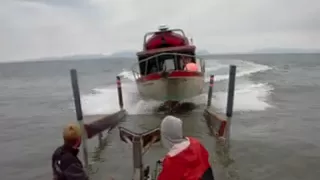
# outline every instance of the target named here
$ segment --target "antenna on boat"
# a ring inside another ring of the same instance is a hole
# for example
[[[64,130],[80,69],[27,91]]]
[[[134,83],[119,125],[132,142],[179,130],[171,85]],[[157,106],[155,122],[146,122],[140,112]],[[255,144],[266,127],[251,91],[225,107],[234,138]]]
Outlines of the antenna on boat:
[[[160,25],[158,28],[159,31],[168,31],[169,27],[166,25]]]

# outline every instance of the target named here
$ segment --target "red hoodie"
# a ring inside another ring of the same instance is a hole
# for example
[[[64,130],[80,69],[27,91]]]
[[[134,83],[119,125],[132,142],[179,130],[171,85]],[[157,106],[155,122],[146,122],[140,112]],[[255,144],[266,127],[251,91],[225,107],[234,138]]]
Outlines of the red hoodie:
[[[198,140],[194,138],[188,137],[188,141],[183,142],[179,144],[174,145],[167,155],[165,157],[163,161],[163,167],[161,172],[158,177],[158,180],[197,180],[201,179],[203,175],[210,167],[209,160],[208,161],[209,155],[207,151]]]

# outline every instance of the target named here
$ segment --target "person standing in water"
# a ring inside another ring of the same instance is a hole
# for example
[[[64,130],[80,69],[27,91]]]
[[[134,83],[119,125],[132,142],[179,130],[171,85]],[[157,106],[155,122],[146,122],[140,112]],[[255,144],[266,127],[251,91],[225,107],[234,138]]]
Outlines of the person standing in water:
[[[54,176],[53,180],[89,180],[89,179],[85,171],[81,162],[77,156],[81,142],[81,132],[80,127],[79,125],[75,123],[71,123],[64,127],[63,132],[63,134],[64,144],[56,149],[53,154],[52,157],[52,164],[53,176]]]
[[[166,116],[162,121],[160,129],[161,133],[161,141],[164,147],[168,149],[169,151],[164,158],[162,162],[162,170],[158,176],[158,180],[214,180],[213,172],[209,162],[209,153],[205,148],[196,138],[190,137],[183,137],[183,131],[182,122],[179,118],[172,116]]]

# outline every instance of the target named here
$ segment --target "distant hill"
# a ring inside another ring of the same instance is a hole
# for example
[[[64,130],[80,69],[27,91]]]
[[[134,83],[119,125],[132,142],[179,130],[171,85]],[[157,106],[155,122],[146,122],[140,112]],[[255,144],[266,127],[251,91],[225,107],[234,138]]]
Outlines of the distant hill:
[[[107,57],[107,55],[99,54],[93,54],[91,55],[76,55],[61,57],[62,58],[66,60],[79,60],[94,59],[98,59]]]
[[[138,51],[130,50],[124,50],[126,51],[121,51],[115,52],[110,55],[107,56],[110,57],[122,57],[129,58],[134,57],[136,56],[136,52]]]
[[[91,54],[93,55],[87,54],[89,55],[75,55],[57,56],[50,57],[36,58],[27,59],[21,60],[16,60],[11,62],[21,62],[28,61],[32,62],[45,61],[54,61],[65,60],[70,61],[75,60],[79,60],[98,59],[105,58],[109,57],[107,55],[99,54]]]
[[[138,50],[123,50],[125,51],[121,51],[115,52],[109,55],[103,54],[85,54],[73,55],[59,56],[47,57],[30,59],[20,60],[22,61],[17,60],[14,62],[29,61],[47,61],[66,60],[86,60],[90,59],[93,60],[98,59],[117,58],[136,58],[136,54]],[[209,51],[205,50],[198,50],[197,53],[197,55],[209,55],[210,53]]]
[[[199,55],[208,55],[212,54],[212,53],[208,51],[203,49],[198,49],[200,50],[196,50],[196,54]]]
[[[308,49],[292,48],[265,48],[261,49],[258,49],[248,53],[275,53],[279,54],[284,53],[320,53],[320,49]]]

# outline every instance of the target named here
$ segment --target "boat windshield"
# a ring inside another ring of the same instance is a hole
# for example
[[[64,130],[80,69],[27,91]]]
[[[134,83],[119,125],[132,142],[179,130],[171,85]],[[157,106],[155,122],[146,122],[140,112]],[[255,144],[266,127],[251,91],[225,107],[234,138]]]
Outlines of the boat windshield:
[[[167,59],[165,59],[163,64],[163,68],[162,68],[164,71],[168,71],[177,69],[175,66],[175,60],[171,58]]]
[[[144,59],[140,57],[139,61],[133,68],[134,74],[139,77],[141,76],[145,76],[153,73],[157,73],[165,71],[175,71],[179,70],[184,71],[186,62],[191,62],[196,63],[198,68],[199,72],[204,72],[201,59],[196,58],[196,56],[190,53],[191,54],[183,53],[184,54],[176,53],[163,53],[145,58]]]

